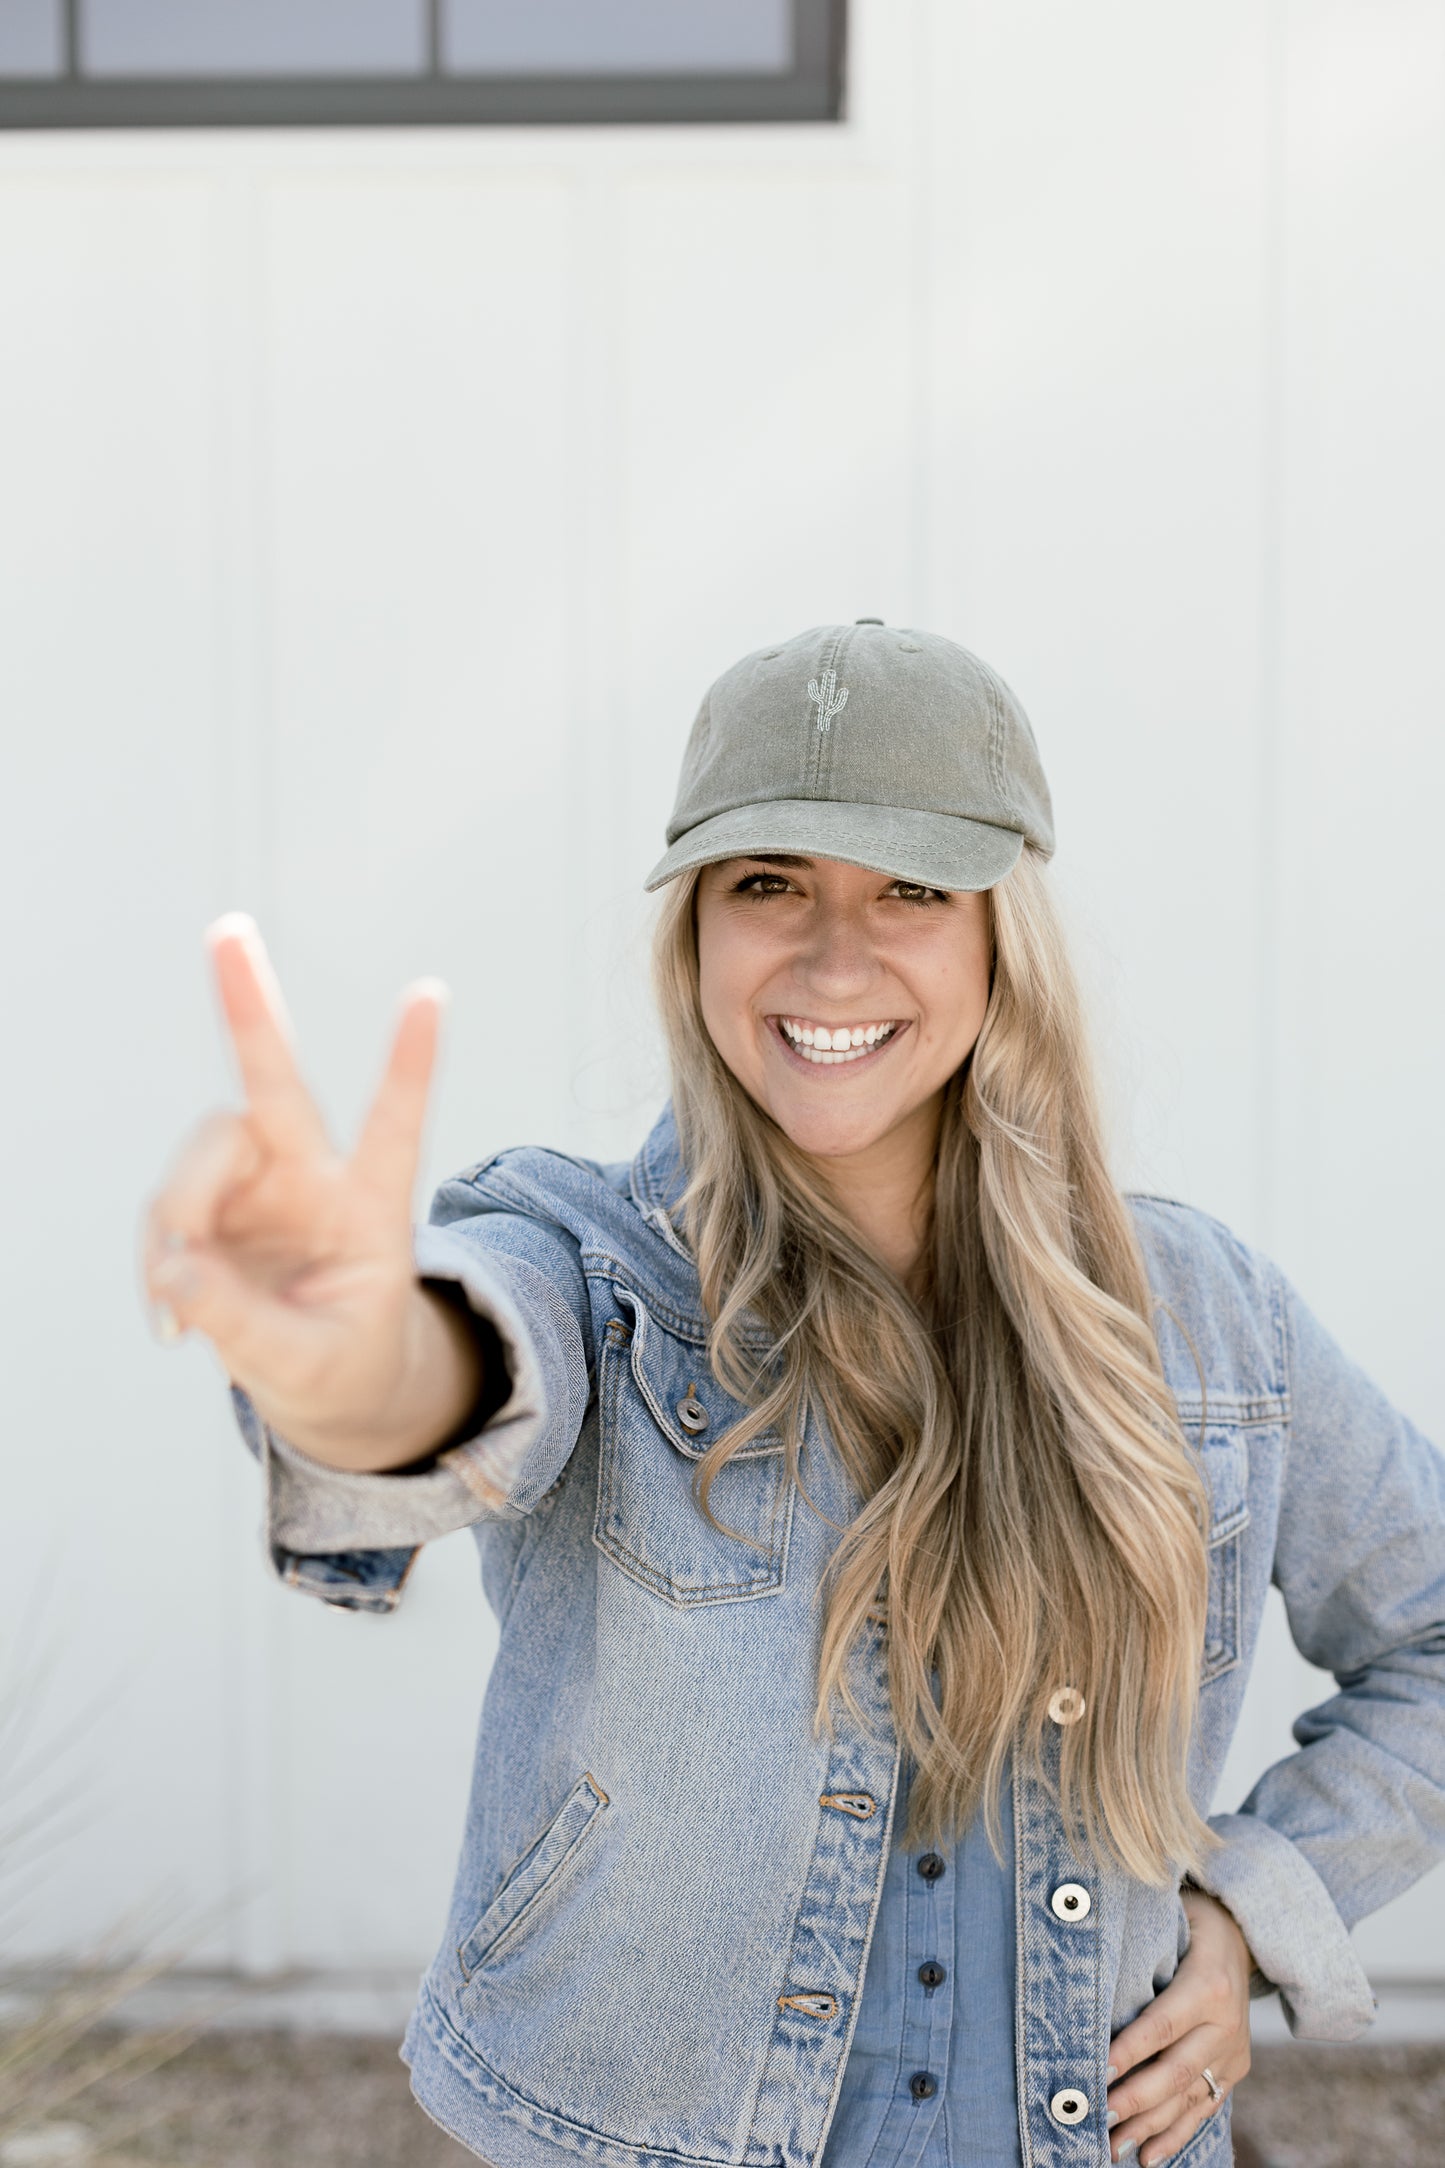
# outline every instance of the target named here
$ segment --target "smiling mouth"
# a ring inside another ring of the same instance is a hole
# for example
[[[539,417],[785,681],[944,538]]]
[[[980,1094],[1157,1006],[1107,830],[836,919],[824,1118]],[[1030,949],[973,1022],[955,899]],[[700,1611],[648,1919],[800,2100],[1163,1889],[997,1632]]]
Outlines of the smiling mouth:
[[[872,1044],[838,1050],[810,1047],[793,1042],[782,1028],[781,1018],[773,1017],[768,1019],[770,1033],[779,1045],[790,1064],[800,1069],[816,1071],[826,1068],[860,1068],[879,1059],[907,1030],[908,1022],[898,1022]]]

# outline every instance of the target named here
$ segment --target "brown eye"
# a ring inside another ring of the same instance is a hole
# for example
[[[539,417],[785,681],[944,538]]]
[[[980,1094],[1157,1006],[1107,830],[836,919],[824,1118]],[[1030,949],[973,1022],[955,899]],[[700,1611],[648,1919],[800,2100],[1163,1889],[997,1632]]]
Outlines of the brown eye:
[[[949,901],[948,892],[937,889],[929,889],[921,884],[907,883],[898,881],[893,884],[896,888],[908,888],[914,892],[899,899],[912,904],[929,905],[936,899],[945,904]]]

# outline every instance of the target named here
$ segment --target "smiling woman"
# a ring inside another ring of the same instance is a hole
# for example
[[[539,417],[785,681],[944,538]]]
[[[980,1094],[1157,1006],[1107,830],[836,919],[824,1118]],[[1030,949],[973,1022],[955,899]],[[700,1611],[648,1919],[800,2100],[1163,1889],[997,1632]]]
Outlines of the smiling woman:
[[[971,1053],[986,1011],[991,973],[991,932],[986,894],[940,890],[839,861],[787,855],[725,861],[699,869],[696,902],[701,1007],[708,1038],[744,1090],[803,1150],[821,1161],[851,1216],[884,1260],[905,1280],[918,1262],[930,1197],[945,1084]]]
[[[1445,1464],[1329,1337],[1276,1266],[1198,1208],[1117,1188],[1101,1144],[1085,1021],[1049,884],[1052,807],[1028,718],[999,674],[947,638],[872,622],[814,627],[725,670],[697,712],[660,863],[652,977],[668,1049],[672,1096],[630,1164],[523,1146],[491,1154],[441,1185],[423,1228],[408,1221],[437,1034],[437,988],[414,987],[355,1156],[341,1160],[300,1077],[281,997],[249,921],[210,929],[249,1106],[201,1125],[149,1210],[145,1273],[170,1333],[203,1330],[226,1362],[238,1424],[264,1469],[267,1549],[279,1577],[333,1605],[391,1609],[425,1540],[471,1526],[499,1628],[452,1901],[401,2052],[432,2118],[496,2168],[948,2168],[1069,2168],[1088,2157],[1229,2168],[1232,2090],[1248,2070],[1250,1996],[1278,1991],[1297,2034],[1347,2040],[1370,2023],[1373,2000],[1348,1928],[1415,1882],[1445,1849]],[[1301,1651],[1341,1683],[1237,1813],[1210,1813],[1273,1581]]]

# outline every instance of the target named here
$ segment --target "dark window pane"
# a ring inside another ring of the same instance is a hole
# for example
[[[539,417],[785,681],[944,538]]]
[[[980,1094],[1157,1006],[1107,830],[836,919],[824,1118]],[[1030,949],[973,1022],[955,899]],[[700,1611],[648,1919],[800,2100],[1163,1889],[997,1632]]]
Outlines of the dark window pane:
[[[427,57],[426,0],[81,0],[81,67],[90,76],[162,76],[414,74],[425,69]]]
[[[448,0],[444,0],[442,62],[448,73],[787,73],[793,65],[791,0],[606,0]]]
[[[63,42],[61,20],[61,0],[0,0],[0,76],[42,76],[59,74],[63,60]]]

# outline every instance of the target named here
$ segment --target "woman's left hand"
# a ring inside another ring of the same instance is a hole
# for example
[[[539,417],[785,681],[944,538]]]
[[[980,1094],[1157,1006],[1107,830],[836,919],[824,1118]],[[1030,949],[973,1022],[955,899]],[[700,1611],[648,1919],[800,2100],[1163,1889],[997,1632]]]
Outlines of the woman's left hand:
[[[1143,2168],[1154,2168],[1182,2148],[1218,2106],[1201,2074],[1207,2066],[1224,2096],[1247,2074],[1251,2064],[1249,1983],[1254,1964],[1245,1937],[1227,1908],[1202,1891],[1187,1887],[1180,1895],[1192,1930],[1190,1944],[1171,1982],[1110,2043],[1109,2062],[1119,2074],[1107,2093],[1108,2107],[1119,2116],[1110,2131],[1111,2160],[1138,2160]]]

